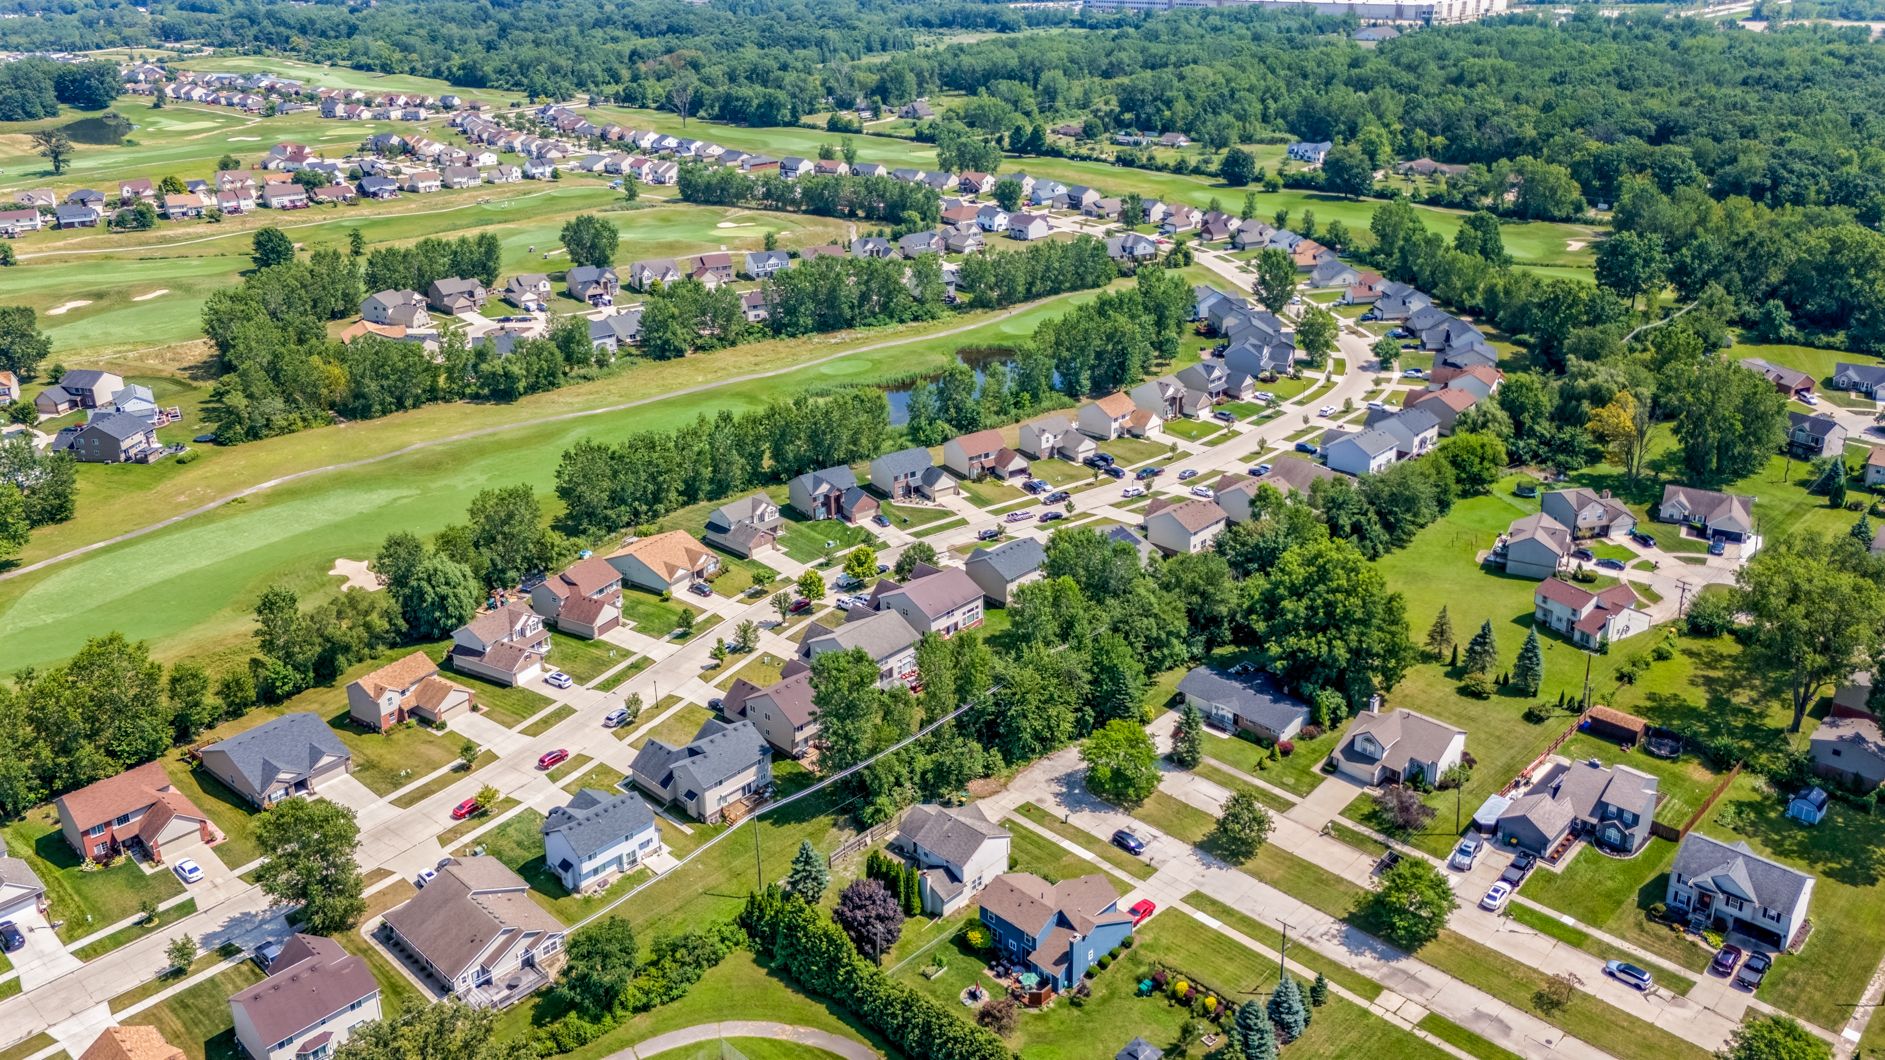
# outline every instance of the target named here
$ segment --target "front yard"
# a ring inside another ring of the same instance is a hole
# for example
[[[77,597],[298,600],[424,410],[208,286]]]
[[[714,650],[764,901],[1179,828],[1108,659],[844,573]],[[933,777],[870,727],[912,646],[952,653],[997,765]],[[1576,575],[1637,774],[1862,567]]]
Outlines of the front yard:
[[[787,557],[802,564],[810,564],[828,556],[835,556],[853,546],[873,540],[873,536],[865,526],[851,524],[836,519],[812,521],[804,521],[786,514],[781,523],[776,545]]]
[[[675,598],[664,601],[657,595],[638,589],[624,588],[622,606],[622,620],[636,632],[658,639],[665,639],[680,627],[683,611],[692,611],[696,617],[696,630],[707,628],[718,620],[718,616],[708,616],[710,621],[700,621],[701,611]]]
[[[581,896],[570,894],[546,865],[541,828],[545,816],[527,808],[479,837],[474,845],[518,873],[529,885],[531,899],[567,924],[574,923],[646,878],[648,871],[644,868],[623,875],[604,890]]]
[[[880,512],[891,520],[892,526],[909,531],[955,517],[955,513],[951,509],[936,505],[901,504],[884,500],[880,506]]]
[[[210,978],[189,987],[138,1014],[124,1019],[124,1023],[156,1027],[166,1040],[192,1060],[237,1060],[243,1054],[235,1038],[228,996],[263,979],[262,973],[251,961],[242,961]]]
[[[183,892],[183,886],[167,868],[147,875],[127,858],[118,859],[111,867],[85,871],[80,857],[64,839],[55,808],[49,805],[30,810],[25,816],[0,828],[8,854],[25,860],[46,888],[50,919],[62,922],[56,932],[62,941],[69,943],[138,913],[143,902],[160,903]]]
[[[1563,869],[1555,872],[1540,864],[1520,888],[1520,895],[1685,968],[1703,971],[1711,955],[1707,950],[1648,918],[1649,906],[1665,901],[1669,871],[1677,844],[1653,837],[1643,852],[1630,859],[1615,859],[1587,846],[1576,853]]]
[[[723,691],[731,688],[735,681],[744,679],[764,689],[778,681],[785,660],[769,652],[760,652],[753,656],[730,656],[727,665],[727,672],[713,684]]]
[[[211,819],[213,827],[225,837],[214,849],[218,857],[230,868],[238,868],[260,857],[261,853],[253,839],[255,811],[249,803],[203,769],[193,767],[180,754],[170,753],[160,759],[172,784]]]
[[[682,747],[687,745],[702,726],[715,716],[704,707],[688,703],[653,727],[648,733],[635,739],[631,746],[640,749],[650,740],[658,740],[672,747]]]
[[[611,667],[626,660],[634,654],[630,650],[600,639],[588,640],[564,633],[553,636],[551,649],[546,660],[549,667],[563,671],[579,684],[586,685]],[[489,700],[487,696],[481,695],[480,700]]]
[[[1169,455],[1173,448],[1173,444],[1132,437],[1119,437],[1109,441],[1099,442],[1098,450],[1114,457],[1119,464],[1128,467]]]

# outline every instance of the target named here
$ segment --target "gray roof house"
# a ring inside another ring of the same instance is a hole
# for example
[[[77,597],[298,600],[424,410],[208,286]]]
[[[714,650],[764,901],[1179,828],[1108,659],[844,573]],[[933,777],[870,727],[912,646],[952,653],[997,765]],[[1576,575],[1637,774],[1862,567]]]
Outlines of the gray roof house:
[[[757,552],[774,547],[782,518],[780,508],[766,493],[759,492],[725,504],[711,512],[705,524],[703,539],[705,543],[748,559]]]
[[[1635,516],[1620,502],[1612,498],[1608,490],[1600,492],[1580,487],[1546,492],[1541,499],[1541,510],[1570,532],[1574,538],[1599,537],[1631,532],[1636,526]]]
[[[782,250],[762,251],[745,253],[741,272],[752,279],[766,279],[791,265],[791,259],[788,253]]]
[[[878,511],[879,503],[859,486],[855,475],[848,466],[838,465],[797,476],[788,482],[788,498],[791,506],[812,519],[836,518],[854,522],[868,517]]]
[[[1836,363],[1834,375],[1829,380],[1831,386],[1837,389],[1859,392],[1868,396],[1876,396],[1881,390],[1885,390],[1885,365],[1840,363]]]
[[[944,917],[966,906],[981,889],[1009,868],[1011,833],[989,820],[975,804],[956,809],[927,803],[910,808],[888,846],[913,861],[919,872],[919,891],[925,913]]]
[[[1816,878],[1755,853],[1745,842],[1726,843],[1692,831],[1682,839],[1668,877],[1666,903],[1672,916],[1687,916],[1691,924],[1738,932],[1766,945],[1790,948],[1805,925]]]
[[[437,870],[437,876],[407,902],[385,913],[384,922],[392,944],[409,956],[429,976],[473,1008],[499,1008],[512,1004],[549,982],[560,964],[566,929],[562,922],[529,897],[529,884],[495,857],[448,858]]]
[[[809,665],[795,658],[785,664],[781,679],[764,688],[744,679],[736,679],[725,695],[723,710],[727,717],[752,723],[775,749],[796,758],[802,757],[810,750],[819,730],[817,719],[818,709],[813,698]]]
[[[1358,432],[1343,433],[1325,444],[1325,460],[1329,469],[1356,476],[1380,471],[1395,462],[1400,445],[1394,436],[1383,430],[1370,429]]]
[[[580,266],[567,270],[565,278],[567,292],[572,298],[594,305],[610,304],[619,289],[619,281],[615,271],[610,267]]]
[[[1018,587],[1039,577],[1045,558],[1044,548],[1039,538],[1019,537],[992,548],[976,548],[965,561],[964,570],[981,589],[988,600],[1005,607]]]
[[[618,875],[633,870],[647,858],[661,851],[662,845],[653,814],[647,802],[638,794],[606,791],[584,787],[565,805],[551,808],[540,827],[545,849],[545,863],[571,895],[608,887]]]
[[[1817,774],[1860,791],[1868,791],[1885,781],[1885,737],[1876,719],[1845,716],[1828,716],[1815,730],[1810,738],[1809,757]]]
[[[1431,783],[1460,762],[1467,734],[1461,730],[1403,707],[1387,712],[1367,711],[1356,716],[1334,756],[1338,772],[1365,784],[1397,783],[1419,774]]]
[[[835,630],[815,621],[809,624],[800,639],[799,654],[802,659],[809,660],[827,652],[857,649],[864,651],[879,667],[879,686],[887,688],[894,683],[909,683],[917,677],[915,647],[920,635],[898,612],[854,606]]]
[[[1843,454],[1848,435],[1848,429],[1831,416],[1824,413],[1807,414],[1789,411],[1788,447],[1795,459],[1810,459],[1822,456]]]
[[[1594,761],[1574,762],[1556,761],[1532,783],[1526,794],[1513,800],[1497,820],[1497,840],[1504,846],[1521,848],[1541,856],[1550,856],[1567,836],[1581,836],[1602,849],[1625,855],[1639,850],[1647,843],[1660,793],[1658,778],[1626,766],[1606,767]]]
[[[770,746],[754,725],[744,721],[728,724],[713,719],[705,724],[686,746],[674,747],[650,737],[632,762],[630,774],[636,785],[661,803],[673,803],[695,819],[708,823],[720,823],[730,805],[771,788]]]
[[[1187,705],[1195,706],[1209,723],[1228,730],[1242,730],[1270,743],[1292,739],[1309,720],[1309,707],[1300,700],[1286,693],[1272,674],[1252,668],[1246,674],[1222,671],[1206,665],[1191,669],[1180,682],[1177,689]]]
[[[880,580],[869,595],[869,607],[896,612],[919,634],[932,633],[947,637],[959,631],[980,625],[983,619],[983,590],[962,568],[940,569],[925,563],[917,563],[908,581],[901,583],[888,579]]]
[[[920,447],[912,447],[878,456],[870,462],[870,485],[891,500],[900,500],[919,495],[934,500],[941,496],[959,494],[959,486],[954,478],[936,466],[927,449]]]
[[[593,348],[615,352],[638,344],[641,337],[642,314],[638,309],[615,313],[598,319],[588,321],[588,336]]]
[[[428,288],[428,303],[437,311],[453,315],[470,313],[482,308],[487,296],[485,287],[478,280],[452,277],[435,280]]]
[[[99,411],[92,413],[84,425],[64,428],[55,436],[52,449],[67,452],[80,462],[101,463],[147,462],[162,452],[152,423],[143,417],[127,412]]]
[[[200,753],[203,767],[235,792],[260,808],[292,796],[315,793],[321,780],[352,772],[351,752],[319,716],[306,712],[290,713],[203,748]]]
[[[1515,520],[1507,530],[1503,564],[1505,572],[1516,576],[1541,579],[1552,577],[1575,547],[1569,530],[1550,515],[1540,512]]]
[[[1657,510],[1656,518],[1663,522],[1691,524],[1701,527],[1711,537],[1719,537],[1738,542],[1754,534],[1751,511],[1754,498],[1668,484]]]

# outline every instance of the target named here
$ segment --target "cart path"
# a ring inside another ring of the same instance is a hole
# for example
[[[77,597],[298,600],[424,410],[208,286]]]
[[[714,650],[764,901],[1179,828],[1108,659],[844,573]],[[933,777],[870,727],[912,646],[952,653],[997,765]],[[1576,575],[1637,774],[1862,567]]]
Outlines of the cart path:
[[[640,1060],[692,1045],[734,1038],[751,1038],[789,1041],[821,1050],[848,1060],[879,1060],[883,1054],[857,1040],[822,1030],[767,1021],[726,1021],[698,1025],[661,1034],[612,1055],[606,1060]]]
[[[938,332],[911,335],[833,352],[813,359],[770,370],[727,377],[631,401],[596,408],[576,410],[429,439],[369,457],[310,468],[262,481],[150,524],[0,573],[0,582],[25,575],[104,548],[132,540],[210,512],[232,502],[284,485],[326,474],[368,466],[434,448],[538,426],[621,412],[671,399],[693,395],[726,386],[777,377],[852,356],[908,344],[947,338],[1002,321],[1049,301],[1069,297],[1064,294],[1011,307],[997,313]]]

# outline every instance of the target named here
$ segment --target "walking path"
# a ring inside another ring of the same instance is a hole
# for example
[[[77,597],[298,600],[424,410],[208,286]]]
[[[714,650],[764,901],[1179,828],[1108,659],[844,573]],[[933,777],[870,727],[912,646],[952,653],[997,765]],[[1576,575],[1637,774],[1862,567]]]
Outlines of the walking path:
[[[879,1060],[881,1053],[853,1039],[822,1030],[767,1021],[725,1021],[700,1025],[664,1033],[611,1055],[607,1060],[640,1060],[692,1045],[734,1038],[756,1038],[788,1041],[825,1051],[848,1060]]]

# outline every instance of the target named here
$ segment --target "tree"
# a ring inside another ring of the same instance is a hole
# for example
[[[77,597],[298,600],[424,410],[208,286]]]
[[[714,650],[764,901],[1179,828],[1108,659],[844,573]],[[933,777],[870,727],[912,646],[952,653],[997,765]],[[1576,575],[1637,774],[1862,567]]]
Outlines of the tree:
[[[905,916],[900,900],[878,880],[867,878],[854,881],[842,891],[832,917],[861,952],[875,961],[896,942],[901,933]]]
[[[1829,1060],[1833,1054],[1830,1045],[1806,1030],[1798,1021],[1786,1016],[1753,1014],[1734,1029],[1724,1050],[1717,1054],[1720,1060]]]
[[[315,934],[332,935],[352,929],[365,911],[363,882],[355,856],[360,831],[351,808],[329,800],[287,799],[274,806],[255,820],[255,839],[265,858],[256,875],[256,883],[275,905],[301,905],[306,929]]]
[[[475,615],[484,595],[470,569],[465,565],[443,554],[433,553],[421,561],[406,584],[392,592],[412,636],[418,640],[436,640],[447,636]]]
[[[1278,1045],[1272,1021],[1262,1005],[1251,999],[1240,1007],[1234,1022],[1235,1037],[1240,1044],[1244,1060],[1278,1060]]]
[[[1290,687],[1333,689],[1340,692],[1352,710],[1364,708],[1374,694],[1390,689],[1399,681],[1414,658],[1402,596],[1388,591],[1383,575],[1349,542],[1324,538],[1288,548],[1256,589],[1247,618],[1258,642],[1265,645],[1278,676]]]
[[[910,578],[917,563],[934,565],[939,557],[936,551],[928,542],[916,541],[905,547],[894,564],[892,574],[898,581],[905,581]]]
[[[349,255],[357,259],[365,256],[367,251],[367,244],[363,232],[358,228],[349,229]]]
[[[54,176],[63,173],[74,150],[74,143],[68,134],[58,127],[36,131],[32,134],[31,141],[38,154],[50,162]]]
[[[1157,752],[1150,738],[1141,726],[1126,720],[1114,720],[1092,733],[1082,745],[1081,757],[1088,767],[1086,782],[1089,791],[1117,805],[1134,806],[1143,801],[1156,790],[1160,776],[1157,766]]]
[[[1451,474],[1459,496],[1485,495],[1502,475],[1509,461],[1509,454],[1503,441],[1495,435],[1460,429],[1456,424],[1455,433],[1441,442],[1436,448],[1437,459],[1444,462]]]
[[[51,338],[38,330],[35,310],[27,306],[0,306],[0,368],[12,371],[29,380],[36,376],[39,363],[51,353]]]
[[[845,574],[859,583],[867,583],[877,575],[877,560],[875,550],[868,545],[858,545],[847,555],[843,570]]]
[[[210,679],[207,671],[200,665],[186,661],[174,664],[166,680],[166,696],[175,720],[175,729],[180,738],[186,740],[214,723],[214,705],[208,699]]]
[[[1529,632],[1516,661],[1512,673],[1512,683],[1526,696],[1535,696],[1541,686],[1544,674],[1544,656],[1535,626]]]
[[[1373,192],[1374,166],[1357,145],[1337,144],[1326,153],[1322,167],[1323,189],[1353,199]]]
[[[826,587],[824,581],[817,571],[808,569],[800,575],[796,582],[796,588],[800,596],[808,600],[816,601],[823,599],[826,594]]]
[[[770,603],[778,614],[782,624],[789,619],[791,607],[794,601],[791,592],[781,591],[770,597]]]
[[[514,1035],[499,1041],[496,1035],[498,1009],[474,1009],[454,998],[442,1002],[404,1006],[396,1015],[360,1024],[351,1031],[348,1039],[335,1053],[337,1060],[411,1060],[422,1057],[450,1058],[454,1060],[530,1060],[538,1055],[529,1035]]]
[[[589,214],[583,214],[571,219],[561,229],[560,238],[572,264],[579,266],[604,267],[613,265],[620,233],[611,222]]]
[[[989,999],[976,1013],[977,1023],[998,1035],[1005,1036],[1013,1032],[1017,1022],[1017,1006],[1012,997],[1005,995]]]
[[[482,749],[473,741],[467,738],[461,742],[457,752],[457,758],[460,765],[464,770],[468,771],[474,766]]]
[[[1233,147],[1226,152],[1220,164],[1219,174],[1225,183],[1233,187],[1243,187],[1249,185],[1256,177],[1257,168],[1254,157],[1243,149]]]
[[[1256,278],[1253,282],[1253,290],[1260,304],[1272,313],[1280,313],[1295,295],[1299,275],[1289,252],[1273,247],[1260,250],[1254,262]]]
[[[1393,784],[1382,788],[1374,797],[1376,806],[1382,817],[1389,821],[1397,831],[1404,833],[1418,832],[1434,817],[1435,811],[1422,800],[1418,792],[1402,784]]]
[[[1329,987],[1327,978],[1322,972],[1318,972],[1309,991],[1309,1000],[1312,1007],[1319,1008],[1325,1004],[1329,995]]]
[[[28,518],[25,497],[17,487],[10,483],[0,482],[0,558],[12,557],[24,548],[30,538],[31,526]]]
[[[1720,357],[1705,361],[1691,368],[1674,404],[1679,410],[1674,426],[1684,467],[1697,485],[1709,488],[1744,477],[1761,467],[1780,446],[1786,434],[1786,400],[1761,375],[1742,369],[1732,357]]]
[[[1628,301],[1633,310],[1641,296],[1651,295],[1662,286],[1668,265],[1660,236],[1625,230],[1616,232],[1598,243],[1595,249],[1595,274],[1598,284]]]
[[[1465,654],[1464,667],[1465,672],[1471,674],[1491,674],[1498,664],[1498,652],[1495,635],[1489,618],[1468,643]]]
[[[1456,235],[1454,245],[1457,250],[1480,258],[1495,265],[1509,265],[1510,258],[1503,245],[1502,231],[1497,217],[1488,211],[1481,210],[1467,216]]]
[[[830,877],[826,859],[819,854],[809,839],[804,839],[794,857],[787,879],[787,884],[791,891],[801,897],[809,904],[817,905],[829,883]]]
[[[1603,445],[1608,459],[1623,468],[1628,478],[1633,481],[1639,479],[1648,453],[1650,432],[1653,426],[1651,410],[1647,403],[1639,404],[1628,389],[1619,389],[1608,404],[1591,410],[1586,427],[1593,438]]]
[[[1789,732],[1799,732],[1808,709],[1825,690],[1878,657],[1885,648],[1885,594],[1866,554],[1839,540],[1810,534],[1793,534],[1767,544],[1736,574],[1740,609],[1748,620],[1741,634],[1753,672],[1769,675],[1786,694],[1793,712]]]
[[[1412,953],[1437,937],[1458,903],[1445,875],[1423,859],[1409,857],[1402,859],[1381,875],[1380,887],[1363,899],[1363,911],[1380,938]]]
[[[614,1013],[620,1003],[630,995],[640,963],[637,940],[631,923],[625,918],[605,918],[569,937],[566,965],[554,988],[556,994],[577,1010],[594,1019],[602,1019]]]
[[[995,202],[1006,212],[1012,212],[1019,207],[1023,194],[1023,186],[1018,180],[1011,178],[1002,178],[997,181],[992,193]]]
[[[1187,769],[1196,767],[1202,759],[1203,718],[1201,714],[1194,705],[1187,703],[1182,709],[1174,731],[1172,748],[1169,757],[1174,764]]]
[[[1445,658],[1455,645],[1454,635],[1447,606],[1443,604],[1426,636],[1425,645],[1430,654],[1436,659]]]
[[[195,939],[187,933],[171,939],[165,950],[165,955],[172,968],[181,973],[187,971],[196,958],[198,951],[198,945]]]
[[[292,241],[279,228],[268,226],[257,230],[253,237],[251,259],[257,269],[264,269],[293,262],[296,254]]]
[[[1305,356],[1312,367],[1321,368],[1329,355],[1336,350],[1339,331],[1339,322],[1335,316],[1318,306],[1310,306],[1298,323],[1295,335],[1296,346]]]
[[[735,628],[735,638],[732,645],[735,650],[741,653],[750,653],[756,649],[760,633],[757,623],[751,620],[742,620]]]
[[[1270,834],[1273,824],[1270,814],[1253,792],[1238,789],[1225,801],[1222,813],[1204,843],[1211,851],[1231,864],[1242,864],[1255,856]]]
[[[1267,1015],[1276,1028],[1280,1042],[1287,1044],[1299,1038],[1306,1029],[1311,1018],[1299,984],[1288,972],[1284,970],[1267,1003]]]

